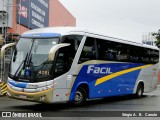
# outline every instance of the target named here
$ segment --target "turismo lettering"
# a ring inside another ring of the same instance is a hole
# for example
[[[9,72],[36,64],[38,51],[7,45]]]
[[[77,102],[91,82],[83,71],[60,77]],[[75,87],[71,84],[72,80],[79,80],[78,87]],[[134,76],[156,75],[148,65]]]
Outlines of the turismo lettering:
[[[89,65],[88,68],[87,72],[88,74],[92,73],[97,74],[110,74],[114,72],[111,72],[111,68],[107,67],[96,67],[93,65]]]

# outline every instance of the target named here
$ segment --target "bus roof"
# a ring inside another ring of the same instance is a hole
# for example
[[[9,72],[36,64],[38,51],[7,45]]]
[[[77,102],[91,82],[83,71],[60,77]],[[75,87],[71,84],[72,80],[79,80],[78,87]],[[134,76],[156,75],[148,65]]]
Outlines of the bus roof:
[[[84,28],[72,27],[48,27],[44,28],[41,28],[30,30],[26,32],[21,35],[23,37],[35,37],[39,34],[43,34],[45,37],[47,33],[48,36],[61,36],[73,34],[84,35],[98,38],[102,39],[106,39],[112,41],[128,44],[142,47],[154,49],[159,50],[158,47],[154,46],[148,45],[145,44],[132,41],[121,39],[109,36],[105,34],[92,31],[89,30]]]

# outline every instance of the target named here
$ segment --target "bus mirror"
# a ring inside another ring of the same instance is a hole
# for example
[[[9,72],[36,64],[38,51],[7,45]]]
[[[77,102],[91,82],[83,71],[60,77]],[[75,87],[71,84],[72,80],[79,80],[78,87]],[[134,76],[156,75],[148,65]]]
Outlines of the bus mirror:
[[[11,43],[4,45],[1,49],[1,55],[0,56],[2,60],[4,57],[5,52],[6,48],[8,48],[16,45],[16,43]]]
[[[70,46],[70,43],[60,43],[62,44],[57,44],[52,47],[49,52],[48,59],[48,61],[53,61],[55,56],[56,51],[63,47]]]

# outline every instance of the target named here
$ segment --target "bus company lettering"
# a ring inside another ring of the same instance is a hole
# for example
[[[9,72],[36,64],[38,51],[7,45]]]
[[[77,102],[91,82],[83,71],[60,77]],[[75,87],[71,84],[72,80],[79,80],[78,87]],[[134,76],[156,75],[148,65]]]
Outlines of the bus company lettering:
[[[111,68],[107,67],[96,67],[93,65],[89,65],[88,68],[87,73],[90,74],[91,72],[95,74],[110,74],[114,72],[111,72]]]

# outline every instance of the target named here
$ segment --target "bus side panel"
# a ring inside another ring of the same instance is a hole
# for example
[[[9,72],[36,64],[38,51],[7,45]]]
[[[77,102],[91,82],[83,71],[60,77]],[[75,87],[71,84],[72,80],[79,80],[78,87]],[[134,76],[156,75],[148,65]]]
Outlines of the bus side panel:
[[[153,79],[152,76],[152,70],[153,66],[150,67],[145,69],[143,69],[141,70],[139,75],[137,79],[138,79],[135,85],[134,92],[132,93],[136,93],[137,87],[140,81],[141,83],[141,80],[144,84],[144,92],[150,92],[151,90],[151,83]]]
[[[130,72],[130,69],[135,68],[141,66],[143,66],[143,64],[129,63],[106,63],[104,64],[92,64],[84,65],[79,72],[79,73],[73,84],[70,97],[70,100],[73,100],[75,91],[76,91],[79,85],[79,83],[87,83],[89,86],[89,98],[94,98],[110,96],[114,96],[128,94],[133,94],[133,91],[135,87],[135,84],[139,75],[140,71],[140,69],[136,70]],[[102,82],[98,84],[96,84],[97,81],[101,81],[102,79]],[[106,71],[106,74],[103,73]],[[124,75],[123,72],[126,72]],[[110,77],[110,79],[107,78]],[[115,76],[117,77],[112,77]]]
[[[70,89],[56,89],[54,90],[53,91],[53,103],[58,102],[64,102],[68,101],[69,97],[68,99]]]
[[[156,63],[153,67],[153,69],[152,74],[153,78],[151,86],[151,89],[152,91],[156,89],[158,84],[158,80],[159,68],[159,62],[157,65]]]
[[[137,79],[138,79],[135,86],[134,90],[134,94],[136,92],[137,86],[140,81],[143,81],[144,83],[144,92],[150,92],[156,89],[158,84],[158,64],[155,64],[155,65],[148,67],[150,68],[145,68],[141,70],[139,75]]]

